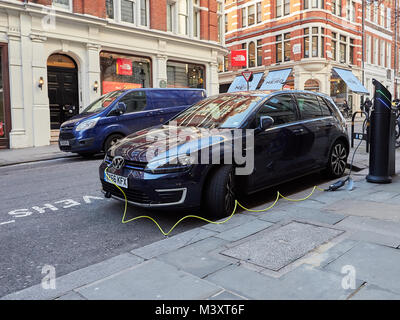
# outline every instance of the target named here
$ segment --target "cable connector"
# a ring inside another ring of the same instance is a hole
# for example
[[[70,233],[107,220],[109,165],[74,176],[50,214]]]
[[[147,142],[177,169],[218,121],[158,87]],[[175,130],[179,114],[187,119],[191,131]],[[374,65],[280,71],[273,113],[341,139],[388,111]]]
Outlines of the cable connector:
[[[337,190],[341,188],[345,185],[348,180],[348,179],[344,180],[340,180],[333,184],[329,186],[329,188],[324,191],[330,191],[332,192]]]

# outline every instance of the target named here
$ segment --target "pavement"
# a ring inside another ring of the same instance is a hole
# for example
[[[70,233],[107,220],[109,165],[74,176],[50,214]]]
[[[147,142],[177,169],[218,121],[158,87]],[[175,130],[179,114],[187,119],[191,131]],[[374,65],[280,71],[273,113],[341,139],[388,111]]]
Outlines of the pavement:
[[[8,149],[0,150],[0,167],[5,166],[14,165],[23,163],[34,162],[56,159],[62,158],[75,157],[79,156],[74,154],[60,151],[58,144],[54,145],[45,146],[28,148],[14,149]]]
[[[56,278],[54,287],[48,285],[48,276],[42,283],[2,297],[1,300],[51,299],[68,300],[144,299],[153,300],[233,300],[320,299],[329,300],[400,299],[400,150],[396,154],[397,174],[390,185],[370,184],[364,179],[369,169],[363,169],[368,162],[368,156],[365,152],[365,147],[361,147],[356,155],[355,162],[361,170],[354,172],[355,187],[351,192],[345,189],[334,192],[316,191],[308,200],[295,202],[281,199],[275,207],[265,212],[240,212],[227,222],[219,225],[207,224],[179,234],[121,254],[101,262]],[[313,191],[311,187],[292,195],[289,199],[303,199]],[[270,206],[272,201],[251,209],[260,211]],[[319,187],[328,187],[328,182]]]

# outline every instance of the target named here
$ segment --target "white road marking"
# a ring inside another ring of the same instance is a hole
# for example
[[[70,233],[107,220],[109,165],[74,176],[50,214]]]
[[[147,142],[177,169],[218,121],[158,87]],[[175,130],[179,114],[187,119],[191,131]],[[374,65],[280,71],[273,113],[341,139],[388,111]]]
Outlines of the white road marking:
[[[6,222],[0,223],[0,225],[4,225],[8,224],[15,223],[15,220],[10,220],[12,221],[8,221]]]

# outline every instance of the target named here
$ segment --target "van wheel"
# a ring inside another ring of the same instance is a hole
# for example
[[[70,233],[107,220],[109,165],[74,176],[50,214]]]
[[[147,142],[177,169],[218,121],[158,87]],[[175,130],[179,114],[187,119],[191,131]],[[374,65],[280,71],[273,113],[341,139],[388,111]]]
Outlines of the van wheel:
[[[348,151],[344,143],[340,141],[336,141],[331,150],[327,167],[325,171],[329,178],[339,178],[343,176],[345,172],[347,164],[348,155]]]
[[[234,170],[232,166],[223,166],[218,168],[210,178],[206,185],[205,196],[205,207],[208,213],[214,218],[219,219],[228,216],[232,214],[235,207],[236,195],[235,189],[235,185]]]
[[[104,144],[104,151],[107,152],[110,148],[111,147],[117,143],[117,142],[123,138],[123,135],[119,134],[111,134],[106,140]]]

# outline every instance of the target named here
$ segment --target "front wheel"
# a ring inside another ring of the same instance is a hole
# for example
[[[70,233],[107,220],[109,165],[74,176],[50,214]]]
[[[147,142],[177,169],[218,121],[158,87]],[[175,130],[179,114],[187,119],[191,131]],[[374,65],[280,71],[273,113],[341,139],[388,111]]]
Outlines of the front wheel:
[[[123,138],[124,137],[120,134],[111,134],[106,140],[104,144],[104,151],[107,152],[110,148],[111,147],[117,143],[117,142]]]
[[[231,166],[222,166],[217,169],[209,179],[208,183],[206,184],[205,197],[205,206],[208,213],[213,217],[219,219],[227,216],[232,214],[235,207],[236,195],[235,191],[235,187],[234,168]]]
[[[348,154],[348,150],[344,143],[340,141],[336,141],[331,150],[328,163],[326,170],[327,175],[332,178],[338,178],[343,176],[345,172],[347,164]]]

